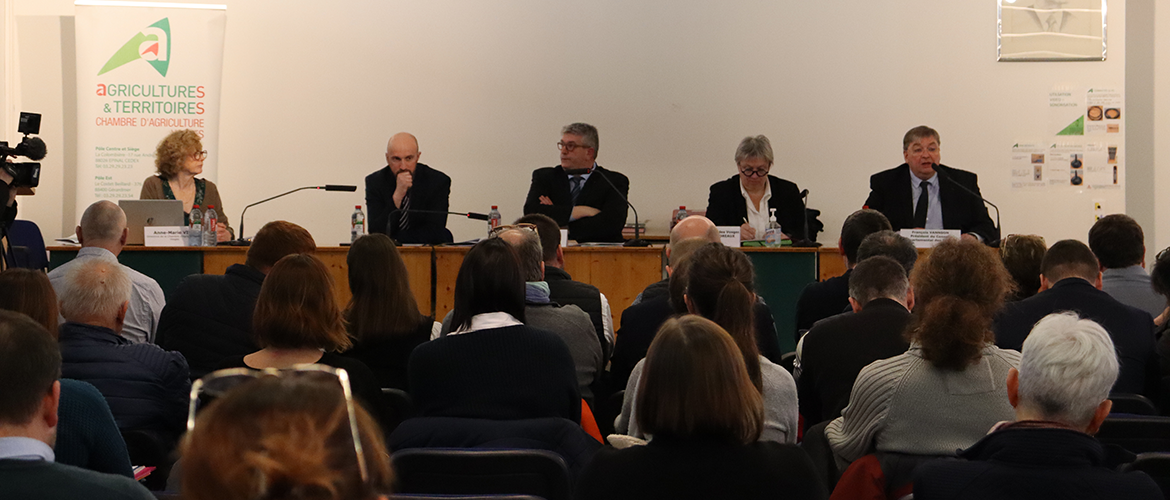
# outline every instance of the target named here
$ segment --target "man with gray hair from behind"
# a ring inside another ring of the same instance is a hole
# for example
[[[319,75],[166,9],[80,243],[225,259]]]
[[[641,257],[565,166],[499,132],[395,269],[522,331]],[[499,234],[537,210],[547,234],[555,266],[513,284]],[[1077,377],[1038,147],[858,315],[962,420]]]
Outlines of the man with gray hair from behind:
[[[120,206],[110,201],[102,200],[92,204],[86,209],[76,230],[77,237],[82,246],[73,260],[52,270],[48,275],[58,297],[63,295],[62,285],[66,274],[76,266],[89,259],[102,258],[117,262],[117,257],[125,246],[128,235],[126,217]],[[122,330],[122,336],[134,343],[154,342],[160,316],[166,300],[163,291],[155,280],[124,265],[120,265],[132,283],[128,309]]]
[[[915,471],[914,498],[918,500],[969,498],[1025,499],[1040,498],[1087,499],[1162,499],[1160,489],[1150,477],[1141,472],[1119,473],[1108,466],[1104,449],[1093,437],[1109,413],[1112,403],[1107,398],[1120,369],[1111,338],[1104,328],[1092,321],[1080,319],[1073,313],[1057,313],[1046,316],[1036,324],[1024,343],[1019,368],[1009,370],[1006,383],[1009,401],[1015,409],[1016,421],[998,423],[987,436],[958,454],[959,460],[939,460],[922,465]]]

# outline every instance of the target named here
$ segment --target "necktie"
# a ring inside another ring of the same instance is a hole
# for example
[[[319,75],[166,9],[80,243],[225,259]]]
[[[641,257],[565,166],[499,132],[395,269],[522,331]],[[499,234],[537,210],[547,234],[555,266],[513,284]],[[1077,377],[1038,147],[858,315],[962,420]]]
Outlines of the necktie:
[[[929,199],[929,183],[923,180],[920,184],[920,195],[918,198],[914,215],[914,227],[919,228],[926,228]]]
[[[408,229],[410,220],[410,215],[409,211],[411,195],[409,190],[403,199],[401,209],[401,215],[400,219],[399,230],[404,230]]]
[[[575,175],[570,178],[570,192],[572,201],[574,205],[576,205],[576,201],[581,190],[583,182],[582,176]]]

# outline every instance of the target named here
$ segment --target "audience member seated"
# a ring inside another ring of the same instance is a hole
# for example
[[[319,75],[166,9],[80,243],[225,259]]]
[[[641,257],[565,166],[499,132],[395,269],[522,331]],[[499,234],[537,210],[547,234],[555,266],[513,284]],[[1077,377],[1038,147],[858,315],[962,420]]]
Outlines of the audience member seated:
[[[1118,374],[1118,362],[1108,333],[1093,321],[1077,319],[1074,313],[1048,315],[1037,324],[1024,342],[1019,368],[1008,370],[1007,396],[1015,411],[1015,421],[998,423],[989,434],[959,454],[960,460],[939,460],[922,465],[915,471],[914,498],[920,500],[972,498],[1020,499],[1051,498],[1074,499],[1163,499],[1157,484],[1143,473],[1120,473],[1107,466],[1105,448],[1092,437],[1110,412],[1109,392]]]
[[[102,473],[56,462],[52,446],[56,438],[61,387],[58,381],[62,359],[57,343],[43,327],[24,315],[9,311],[0,311],[0,381],[6,388],[0,392],[0,498],[61,500],[83,498],[154,499],[152,494],[132,479],[122,475]]]
[[[995,322],[996,342],[1002,348],[1019,349],[1034,325],[1045,316],[1054,312],[1072,311],[1099,324],[1109,332],[1121,360],[1121,371],[1113,390],[1117,392],[1157,395],[1157,362],[1154,347],[1154,325],[1149,313],[1121,303],[1100,289],[1102,285],[1101,272],[1096,258],[1087,245],[1075,240],[1062,240],[1054,244],[1046,253],[1042,263],[1041,292],[1028,299],[1008,304],[1000,313]]]
[[[1102,290],[1120,302],[1146,311],[1153,317],[1159,316],[1165,308],[1165,300],[1153,290],[1150,284],[1150,278],[1145,268],[1145,248],[1143,230],[1136,220],[1124,214],[1112,214],[1097,220],[1089,231],[1088,238],[1089,247],[1098,259],[1102,273]]]
[[[358,238],[350,247],[347,257],[349,287],[352,297],[344,313],[348,332],[355,339],[353,347],[343,355],[359,360],[373,370],[380,387],[407,390],[407,367],[410,355],[416,346],[430,339],[434,323],[432,318],[421,314],[411,289],[406,267],[393,241],[385,234],[372,234]]]
[[[1006,237],[1000,245],[1000,254],[1003,262],[1015,284],[1015,290],[1008,296],[1008,301],[1012,302],[1028,298],[1036,294],[1040,289],[1040,279],[1042,259],[1048,248],[1043,237],[1035,235],[1018,235],[1014,234]]]
[[[252,337],[252,318],[257,298],[266,275],[274,264],[286,255],[314,252],[316,247],[311,235],[303,228],[287,221],[274,221],[266,224],[257,232],[248,249],[245,263],[230,265],[223,275],[194,274],[183,279],[171,294],[170,299],[159,320],[157,343],[164,348],[178,351],[186,357],[190,366],[192,379],[196,379],[213,370],[228,358],[252,353],[258,349]]]
[[[354,394],[362,404],[384,423],[390,416],[376,378],[371,369],[361,362],[336,353],[352,346],[333,292],[333,281],[326,266],[315,256],[308,254],[293,254],[280,259],[268,272],[256,302],[252,328],[254,339],[260,350],[246,355],[227,358],[218,368],[242,367],[256,369],[273,368],[282,369],[301,364],[319,364],[345,369],[348,373]]]
[[[618,450],[608,448],[598,452],[578,482],[578,499],[634,499],[657,498],[686,499],[731,498],[740,499],[767,498],[824,499],[828,493],[816,478],[810,458],[797,446],[760,440],[766,420],[758,382],[753,382],[738,344],[718,324],[703,318],[690,315],[667,321],[656,336],[646,358],[644,376],[640,379],[636,398],[638,426],[654,437],[646,444]]]
[[[857,262],[861,262],[873,256],[883,256],[893,259],[903,267],[907,276],[912,272],[918,258],[918,253],[917,249],[912,241],[891,230],[883,230],[871,234],[865,238],[859,246],[857,252]]]
[[[360,405],[355,404],[351,415],[340,385],[309,378],[266,377],[232,388],[200,412],[182,447],[182,498],[190,500],[312,499],[333,500],[372,500],[387,497],[393,481],[389,454],[377,423]],[[355,432],[360,446],[355,445]]]
[[[674,225],[670,232],[670,239],[664,250],[668,264],[666,268],[668,278],[649,285],[637,295],[631,305],[639,305],[642,301],[669,296],[668,286],[670,270],[670,263],[676,256],[679,260],[699,246],[698,242],[720,243],[721,241],[718,229],[713,222],[701,215],[691,215]],[[675,256],[675,252],[679,250],[685,255]],[[685,241],[690,243],[684,247],[681,243]]]
[[[61,379],[61,392],[56,440],[54,447],[57,463],[76,466],[96,471],[134,477],[125,442],[120,434],[106,400],[92,384],[76,380]],[[43,271],[29,269],[13,268],[0,273],[0,309],[26,314],[43,327],[56,342],[58,334],[58,302],[49,279]]]
[[[754,291],[754,270],[750,260],[743,252],[717,243],[710,243],[695,251],[684,263],[683,276],[686,280],[686,289],[683,298],[689,312],[712,320],[728,332],[739,347],[752,383],[762,395],[765,414],[760,440],[795,444],[798,424],[798,408],[795,382],[789,372],[760,355],[752,312],[757,300]],[[653,432],[641,428],[636,403],[646,359],[635,365],[626,388],[621,413],[615,425],[616,432],[642,438]]]
[[[802,340],[798,355],[800,370],[797,381],[800,409],[806,428],[823,421],[837,418],[848,404],[854,381],[861,370],[872,362],[905,353],[909,347],[903,335],[911,318],[910,309],[914,308],[914,296],[904,269],[897,261],[885,256],[876,256],[861,261],[853,270],[850,277],[850,304],[855,314],[842,314],[817,322]]]
[[[48,275],[58,295],[61,295],[61,287],[67,273],[76,266],[89,259],[100,258],[116,261],[126,243],[128,236],[126,216],[118,205],[110,201],[102,200],[91,205],[84,211],[80,223],[75,229],[78,240],[82,245],[74,259],[52,270]],[[126,266],[122,265],[132,284],[129,306],[121,333],[123,337],[135,343],[154,342],[161,312],[166,304],[166,299],[161,288],[154,279]]]
[[[890,230],[891,226],[886,217],[876,210],[861,209],[848,216],[843,224],[838,246],[847,266],[845,274],[819,282],[811,283],[804,288],[796,305],[796,325],[795,340],[798,341],[803,333],[810,329],[816,321],[842,313],[849,308],[849,297],[848,284],[852,268],[860,261],[857,254],[858,248],[864,239],[869,235],[882,230]]]
[[[579,423],[581,419],[581,400],[572,355],[563,341],[554,334],[525,325],[525,282],[516,253],[508,243],[498,238],[489,238],[472,247],[465,257],[456,278],[451,334],[420,345],[414,350],[409,363],[409,386],[419,416],[511,420],[550,417],[560,417]]]
[[[560,228],[551,217],[537,213],[532,213],[515,220],[516,224],[534,224],[541,239],[545,270],[545,280],[549,285],[551,301],[564,305],[576,305],[589,315],[602,347],[604,357],[607,361],[612,354],[615,336],[610,306],[607,298],[593,285],[573,280],[570,274],[564,270],[563,250],[560,245]]]
[[[1019,364],[1019,352],[995,348],[990,327],[993,313],[998,310],[1011,286],[1010,277],[995,252],[974,240],[946,240],[935,247],[927,260],[916,266],[911,279],[916,304],[908,338],[912,344],[906,353],[875,362],[862,369],[853,385],[848,407],[824,431],[841,471],[849,463],[875,451],[924,456],[954,455],[957,449],[967,447],[980,439],[995,422],[1010,418],[1013,411],[1006,398],[1005,380],[1009,369]]]
[[[112,259],[85,259],[66,273],[58,287],[61,313],[67,321],[59,329],[63,376],[91,383],[104,395],[121,431],[142,431],[150,434],[161,443],[172,443],[183,429],[189,386],[188,367],[182,355],[147,343],[136,344],[120,335],[129,305],[132,283],[122,266]]]
[[[1167,321],[1167,317],[1170,313],[1170,307],[1155,320],[1158,324],[1156,332],[1156,348],[1161,366],[1161,373],[1163,377],[1170,376],[1170,334],[1166,334],[1170,327],[1170,321]],[[1170,301],[1170,251],[1164,250],[1158,254],[1154,267],[1151,272],[1151,284],[1155,290],[1167,300]],[[1170,387],[1163,387],[1163,391],[1170,391]],[[1164,402],[1170,405],[1170,400]]]

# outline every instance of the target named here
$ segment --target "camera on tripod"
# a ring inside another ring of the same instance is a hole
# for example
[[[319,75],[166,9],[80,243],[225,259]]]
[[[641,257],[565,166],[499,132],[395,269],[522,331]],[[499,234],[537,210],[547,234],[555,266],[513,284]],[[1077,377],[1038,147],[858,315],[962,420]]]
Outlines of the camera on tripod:
[[[36,161],[43,159],[47,153],[46,146],[42,139],[29,136],[39,134],[41,114],[21,112],[20,117],[18,131],[25,135],[15,147],[10,148],[7,141],[0,141],[0,166],[6,172],[13,177],[11,187],[24,187],[31,188],[38,187],[41,167],[39,162],[8,162],[8,157],[23,156]]]

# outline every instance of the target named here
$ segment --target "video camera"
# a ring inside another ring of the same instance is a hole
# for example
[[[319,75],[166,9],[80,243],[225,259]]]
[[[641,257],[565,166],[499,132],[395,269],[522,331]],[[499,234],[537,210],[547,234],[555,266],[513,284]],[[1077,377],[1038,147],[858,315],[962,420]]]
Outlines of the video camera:
[[[39,183],[40,172],[41,168],[40,163],[30,162],[9,162],[7,157],[22,156],[38,161],[44,158],[47,152],[45,143],[39,137],[29,137],[39,133],[41,114],[21,112],[20,117],[18,131],[25,135],[15,147],[9,148],[7,141],[0,141],[0,164],[5,172],[13,177],[12,187],[37,187]]]

